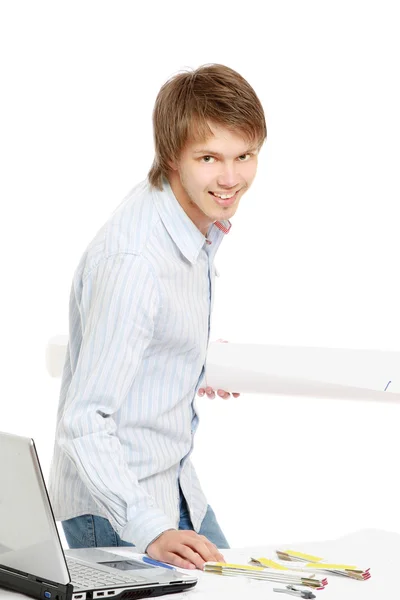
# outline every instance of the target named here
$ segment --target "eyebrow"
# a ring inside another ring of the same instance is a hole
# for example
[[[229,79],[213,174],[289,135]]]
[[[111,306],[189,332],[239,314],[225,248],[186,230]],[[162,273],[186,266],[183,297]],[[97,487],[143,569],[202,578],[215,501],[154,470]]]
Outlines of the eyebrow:
[[[214,156],[222,157],[222,154],[221,154],[217,152],[206,149],[202,149],[200,150],[194,151],[194,154],[215,155]],[[237,156],[241,156],[248,153],[255,152],[257,149],[257,147],[253,147],[248,149],[244,152]]]

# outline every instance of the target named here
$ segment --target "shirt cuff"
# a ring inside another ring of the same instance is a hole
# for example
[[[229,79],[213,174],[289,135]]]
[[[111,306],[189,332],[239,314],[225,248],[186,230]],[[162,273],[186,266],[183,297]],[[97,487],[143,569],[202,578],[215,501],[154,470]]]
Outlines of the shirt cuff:
[[[148,546],[151,543],[166,530],[177,529],[175,524],[171,520],[164,512],[159,509],[147,509],[139,511],[135,514],[135,518],[131,520],[124,526],[119,534],[122,539],[134,544],[139,553],[145,553]]]

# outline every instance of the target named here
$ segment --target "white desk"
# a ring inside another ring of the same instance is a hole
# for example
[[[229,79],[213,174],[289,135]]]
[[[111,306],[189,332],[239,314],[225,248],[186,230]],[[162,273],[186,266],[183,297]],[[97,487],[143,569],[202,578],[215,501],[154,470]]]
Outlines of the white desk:
[[[321,542],[309,542],[301,544],[284,544],[237,549],[232,549],[224,552],[225,560],[232,562],[247,562],[251,556],[260,556],[273,557],[275,548],[285,549],[286,548],[297,549],[320,556],[329,560],[357,565],[363,568],[371,567],[371,579],[363,582],[332,576],[328,577],[329,583],[324,590],[315,592],[317,600],[393,600],[400,597],[396,580],[400,561],[400,534],[377,530],[362,530],[337,539]],[[188,592],[159,597],[180,600],[230,600],[234,599],[263,600],[270,598],[276,600],[284,600],[295,596],[273,593],[273,587],[283,587],[269,582],[252,581],[246,578],[232,577],[223,577],[207,573],[197,572],[199,577],[198,585]],[[26,597],[0,588],[0,600],[26,600]],[[118,552],[123,555],[129,554],[129,548],[119,548]]]

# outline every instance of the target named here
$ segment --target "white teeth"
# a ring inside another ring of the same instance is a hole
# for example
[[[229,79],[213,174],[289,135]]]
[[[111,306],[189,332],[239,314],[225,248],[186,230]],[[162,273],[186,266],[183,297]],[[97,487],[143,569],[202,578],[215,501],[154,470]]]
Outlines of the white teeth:
[[[216,193],[213,193],[213,195],[222,199],[228,199],[232,198],[235,194],[235,193],[228,195],[220,195]]]

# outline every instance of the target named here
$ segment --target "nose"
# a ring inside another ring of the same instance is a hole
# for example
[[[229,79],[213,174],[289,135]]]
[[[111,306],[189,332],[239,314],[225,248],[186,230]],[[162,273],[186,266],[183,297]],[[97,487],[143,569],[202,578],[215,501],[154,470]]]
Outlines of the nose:
[[[227,188],[232,188],[236,186],[239,182],[240,178],[237,172],[235,163],[222,163],[222,167],[217,179],[217,183],[222,187]]]

